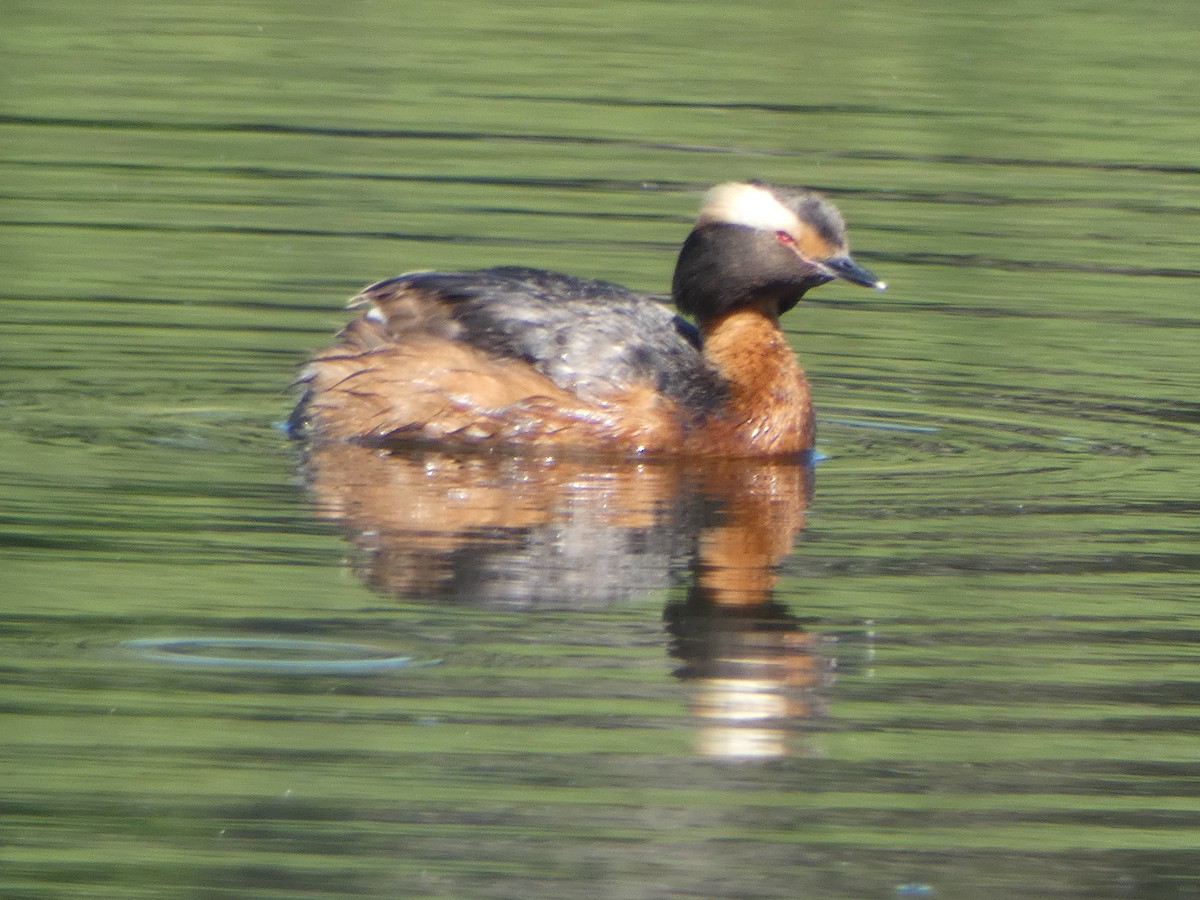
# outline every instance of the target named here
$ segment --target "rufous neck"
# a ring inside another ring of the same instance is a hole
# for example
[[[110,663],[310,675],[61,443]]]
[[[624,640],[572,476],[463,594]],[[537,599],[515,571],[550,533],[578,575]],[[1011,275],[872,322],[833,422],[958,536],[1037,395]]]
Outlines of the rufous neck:
[[[813,427],[808,385],[801,368],[779,325],[776,302],[741,306],[700,324],[705,356],[729,382],[730,392],[727,412],[741,439],[754,453],[791,453],[809,449],[812,443]]]
[[[752,389],[764,378],[777,369],[792,371],[799,368],[780,327],[775,302],[746,305],[698,322],[705,355],[735,387],[744,386]]]

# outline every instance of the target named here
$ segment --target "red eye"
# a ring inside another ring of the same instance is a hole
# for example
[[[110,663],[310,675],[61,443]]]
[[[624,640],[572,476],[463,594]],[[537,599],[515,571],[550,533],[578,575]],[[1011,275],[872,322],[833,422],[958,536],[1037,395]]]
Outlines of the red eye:
[[[793,247],[796,245],[796,240],[791,234],[783,230],[779,230],[775,232],[776,239],[782,244],[786,246]]]

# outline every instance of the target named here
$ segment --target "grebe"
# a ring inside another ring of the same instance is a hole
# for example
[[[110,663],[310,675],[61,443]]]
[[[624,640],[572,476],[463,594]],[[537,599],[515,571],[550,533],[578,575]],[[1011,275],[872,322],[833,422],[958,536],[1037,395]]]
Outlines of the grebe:
[[[711,456],[760,456],[802,453],[813,446],[814,424],[808,383],[780,328],[778,319],[810,289],[837,278],[882,290],[886,285],[849,257],[842,217],[833,205],[811,192],[754,181],[719,185],[706,194],[696,224],[681,248],[671,286],[677,310],[695,319],[695,327],[657,301],[611,283],[529,268],[508,266],[457,273],[415,271],[369,285],[350,304],[368,310],[338,334],[338,343],[315,356],[299,379],[305,390],[289,422],[292,434],[317,440],[362,440],[383,444],[424,443],[595,450],[618,453]]]

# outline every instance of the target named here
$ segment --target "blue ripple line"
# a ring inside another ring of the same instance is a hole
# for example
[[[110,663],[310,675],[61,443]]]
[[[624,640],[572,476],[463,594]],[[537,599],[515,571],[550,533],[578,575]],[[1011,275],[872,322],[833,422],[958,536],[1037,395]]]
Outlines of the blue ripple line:
[[[179,651],[188,648],[204,647],[247,648],[281,651],[338,651],[348,653],[378,652],[378,648],[357,644],[285,639],[229,638],[145,638],[122,641],[121,646],[132,651],[145,660],[179,666],[250,669],[288,673],[321,674],[361,673],[392,669],[422,667],[440,664],[441,659],[415,660],[411,657],[381,657],[361,659],[333,659],[311,660],[258,659],[209,655],[190,655]]]
[[[865,420],[858,420],[826,417],[824,421],[842,425],[882,430],[921,433],[935,433],[939,431],[938,427],[895,424]]]

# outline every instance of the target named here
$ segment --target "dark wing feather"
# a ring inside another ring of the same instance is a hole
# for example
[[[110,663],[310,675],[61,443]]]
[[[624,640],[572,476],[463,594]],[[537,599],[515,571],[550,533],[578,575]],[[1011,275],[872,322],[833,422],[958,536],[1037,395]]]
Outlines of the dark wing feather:
[[[689,408],[705,412],[724,400],[725,382],[702,358],[698,330],[663,304],[615,284],[522,267],[501,267],[460,273],[424,272],[402,275],[366,289],[361,296],[387,315],[388,329],[398,336],[419,325],[410,311],[414,295],[436,308],[424,315],[429,330],[467,342],[495,355],[523,359],[564,388],[594,399],[621,385],[648,384]],[[392,309],[405,308],[398,321]],[[407,303],[396,304],[395,297],[409,298]]]

